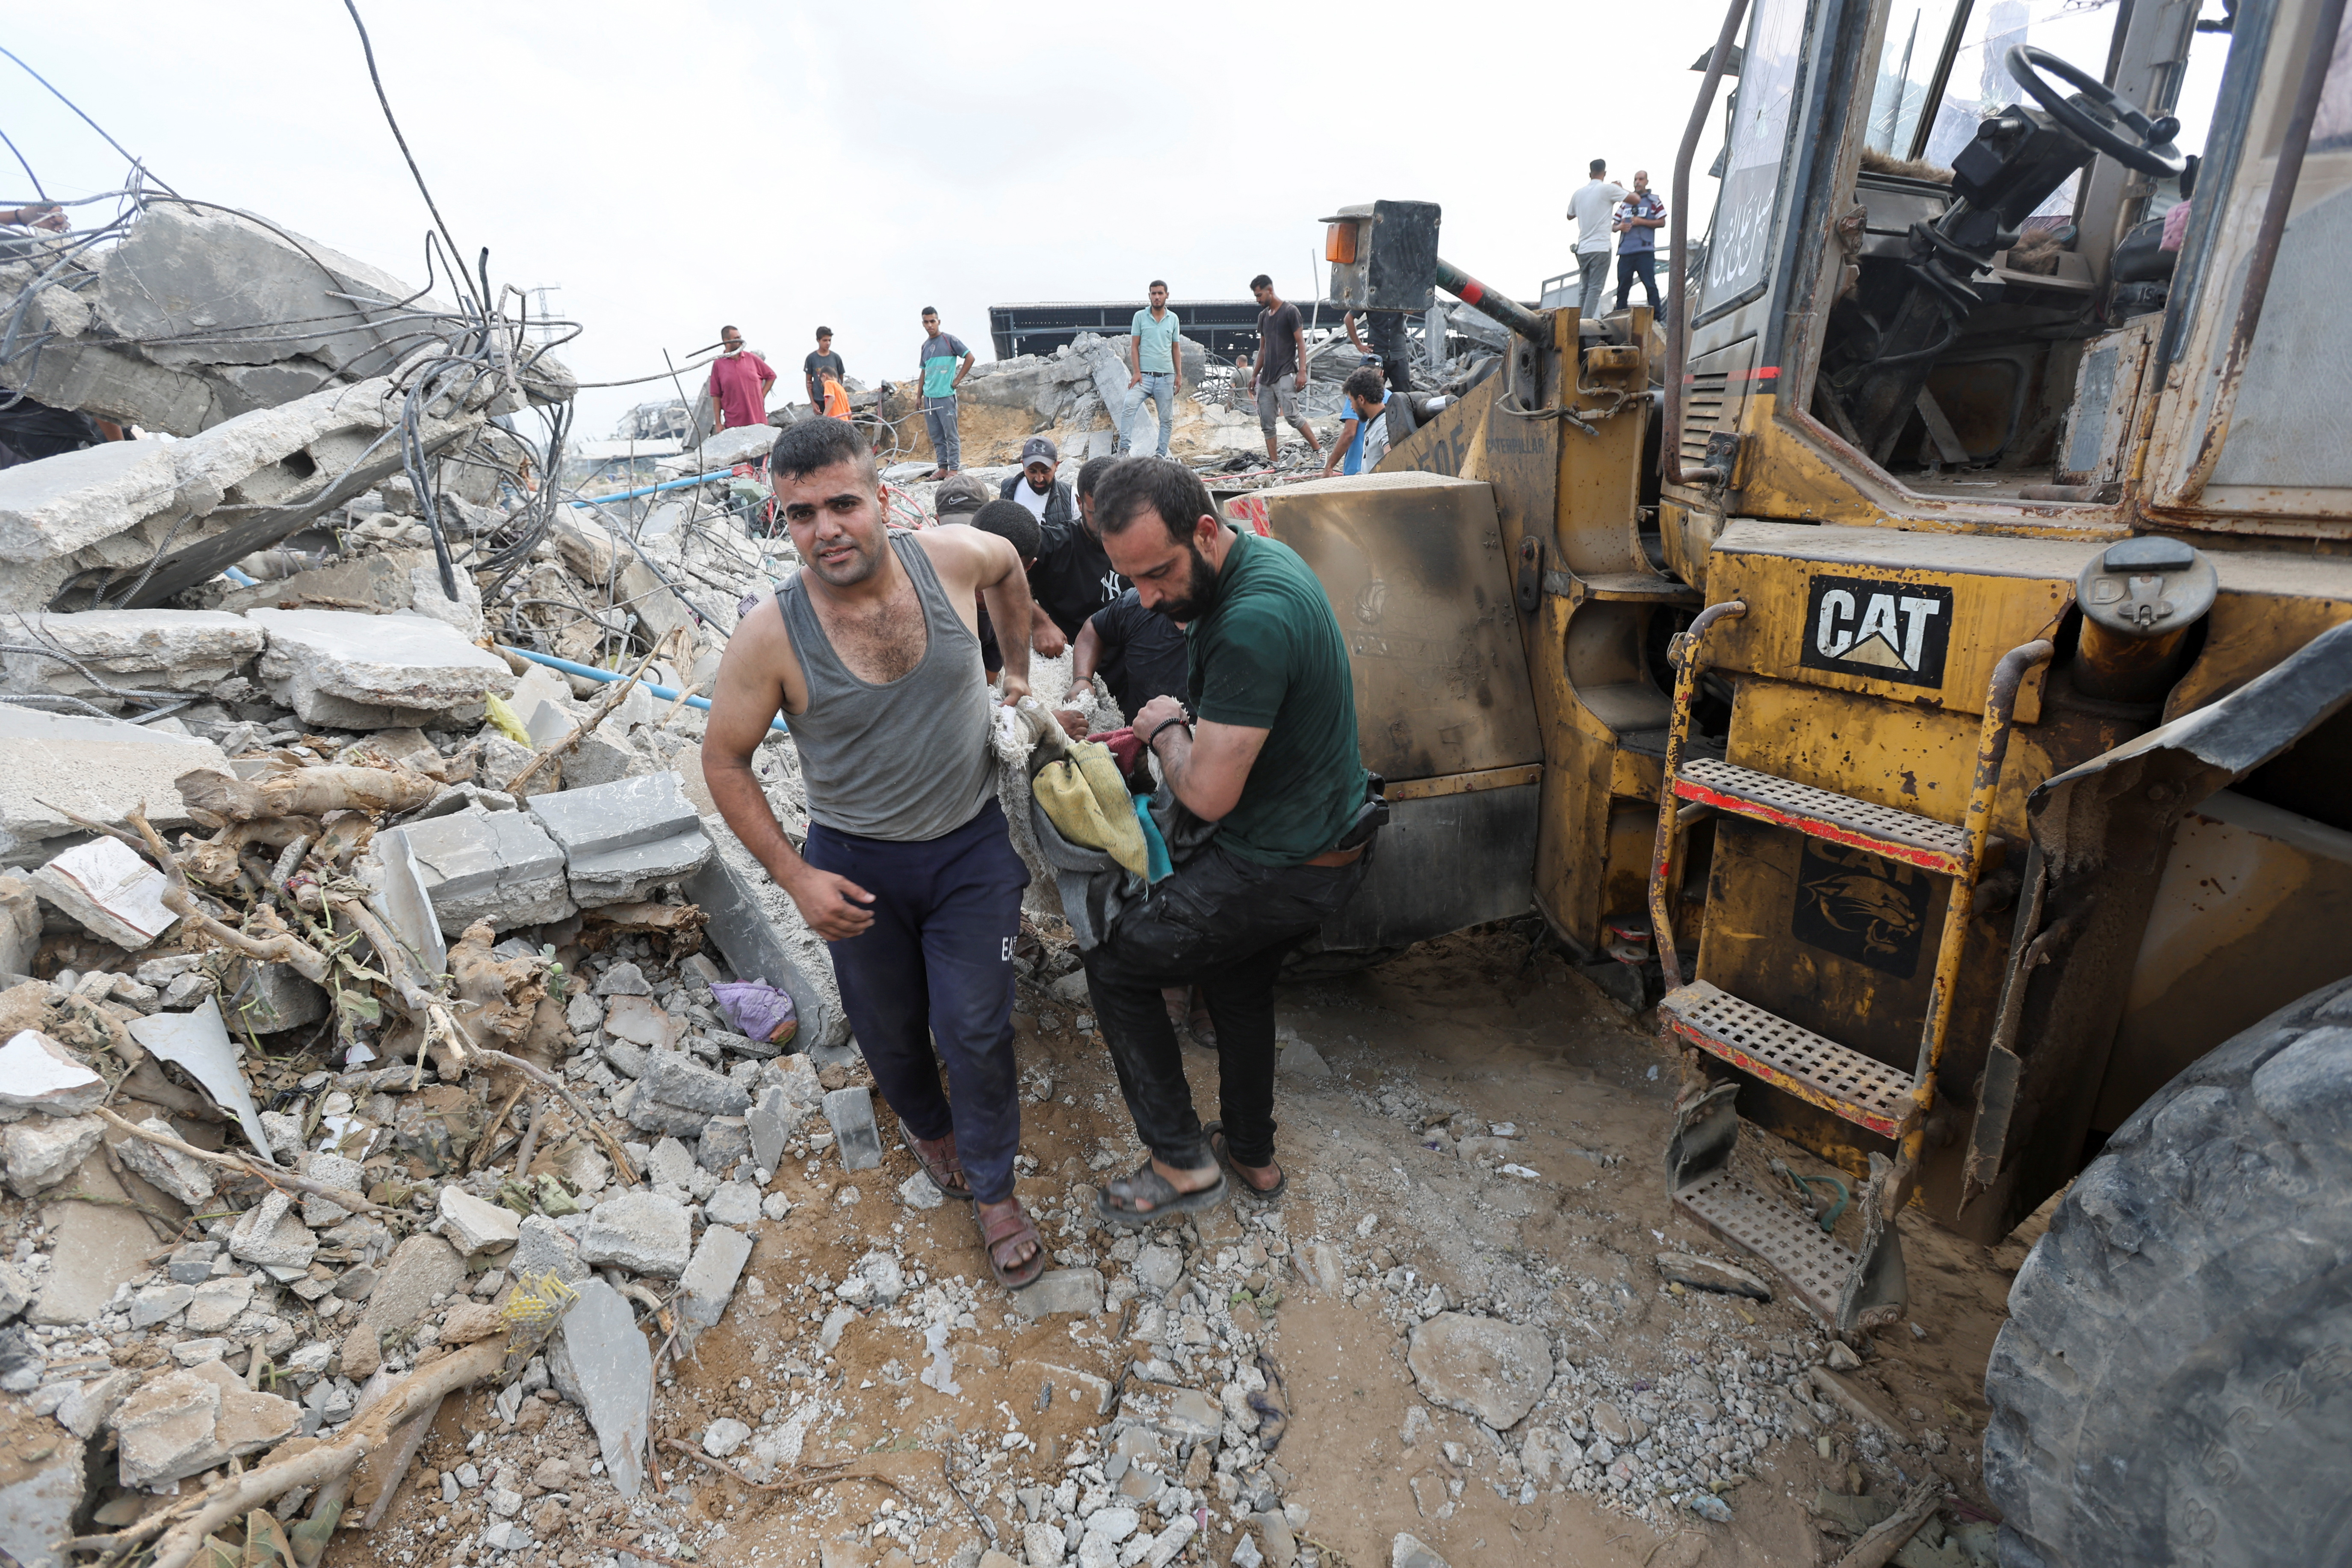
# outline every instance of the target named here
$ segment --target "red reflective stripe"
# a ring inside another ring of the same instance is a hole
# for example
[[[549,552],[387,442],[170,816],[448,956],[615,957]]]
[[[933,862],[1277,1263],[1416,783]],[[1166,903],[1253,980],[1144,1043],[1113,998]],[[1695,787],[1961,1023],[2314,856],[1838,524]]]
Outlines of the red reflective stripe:
[[[1465,279],[1465,287],[1459,297],[1466,303],[1476,304],[1485,297],[1486,290],[1483,285],[1474,279]]]
[[[1736,374],[1727,374],[1725,377],[1727,383],[1754,380],[1758,381],[1777,379],[1780,374],[1780,368],[1777,366],[1766,366],[1747,372]],[[1686,373],[1683,379],[1685,385],[1693,384],[1697,378],[1696,374]]]

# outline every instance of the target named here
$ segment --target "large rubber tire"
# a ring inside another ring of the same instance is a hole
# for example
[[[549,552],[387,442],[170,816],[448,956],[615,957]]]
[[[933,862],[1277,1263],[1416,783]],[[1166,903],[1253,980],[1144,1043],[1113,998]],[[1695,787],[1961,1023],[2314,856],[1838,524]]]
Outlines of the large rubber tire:
[[[2131,1116],[2075,1182],[2018,1275],[1988,1369],[1984,1478],[2002,1515],[2001,1560],[2007,1568],[2092,1568],[2171,1563],[2304,1568],[2352,1564],[2352,977],[2284,1008],[2201,1058]]]

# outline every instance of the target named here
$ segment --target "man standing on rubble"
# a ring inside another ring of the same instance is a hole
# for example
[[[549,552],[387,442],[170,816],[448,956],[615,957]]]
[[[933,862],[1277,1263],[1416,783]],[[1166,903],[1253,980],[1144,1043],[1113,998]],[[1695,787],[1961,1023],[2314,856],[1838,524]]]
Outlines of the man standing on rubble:
[[[962,379],[970,373],[975,357],[960,338],[941,332],[939,314],[934,308],[925,307],[920,316],[927,334],[919,354],[922,395],[927,428],[938,459],[937,474],[941,478],[958,471],[961,466],[960,433],[957,392]]]
[[[1150,308],[1136,311],[1131,321],[1129,345],[1131,402],[1120,433],[1119,454],[1133,452],[1135,433],[1146,399],[1155,404],[1158,421],[1157,457],[1168,458],[1181,363],[1181,320],[1166,307],[1170,290],[1164,280],[1154,279],[1149,287]]]
[[[712,363],[708,390],[712,414],[712,433],[742,426],[763,426],[767,421],[766,396],[777,379],[775,373],[757,353],[746,350],[741,333],[734,325],[721,327],[721,355]]]
[[[1598,315],[1607,284],[1616,205],[1627,196],[1626,189],[1606,179],[1606,160],[1594,158],[1590,164],[1590,181],[1571,196],[1568,216],[1579,225],[1576,254],[1580,270],[1580,315],[1586,320]]]
[[[1257,410],[1270,463],[1278,458],[1276,426],[1277,414],[1300,432],[1313,454],[1322,453],[1317,436],[1299,410],[1299,395],[1304,389],[1307,360],[1303,317],[1296,307],[1276,296],[1269,275],[1260,274],[1251,281],[1253,294],[1261,308],[1257,320],[1259,344],[1254,380]]]
[[[1650,186],[1646,171],[1637,170],[1633,174],[1632,190],[1615,209],[1614,229],[1619,235],[1615,310],[1626,310],[1633,283],[1639,281],[1660,327],[1665,325],[1665,313],[1662,310],[1655,279],[1656,232],[1665,223],[1665,205]]]
[[[1163,695],[1132,716],[1177,800],[1215,834],[1115,921],[1100,943],[1082,955],[1089,987],[1138,1134],[1151,1155],[1132,1175],[1106,1184],[1097,1208],[1106,1225],[1131,1226],[1212,1206],[1226,1196],[1225,1170],[1265,1201],[1284,1193],[1287,1177],[1274,1159],[1275,976],[1286,952],[1348,901],[1365,875],[1368,846],[1382,813],[1360,757],[1349,656],[1341,630],[1318,578],[1286,544],[1223,526],[1202,481],[1180,464],[1130,457],[1102,477],[1094,511],[1112,562],[1133,580],[1142,605],[1188,626],[1190,708]],[[1203,1127],[1195,1111],[1162,991],[1197,983],[1214,1026],[1223,1121]]]
[[[990,1268],[1010,1289],[1032,1282],[1046,1265],[1038,1234],[1013,1192],[1019,1121],[1011,1013],[1022,893],[1029,879],[1000,809],[975,614],[981,601],[999,626],[1026,626],[1032,606],[1017,552],[1005,540],[968,527],[891,530],[880,508],[874,456],[849,422],[818,417],[786,427],[771,449],[771,482],[803,569],[741,621],[719,668],[703,753],[704,778],[723,817],[830,947],[848,1020],[910,1150],[943,1194],[974,1201]],[[779,710],[789,716],[812,821],[801,851],[785,837],[751,765]],[[1027,694],[1028,648],[1016,638],[1003,646],[1003,702]],[[953,1100],[940,1090],[943,1061]]]

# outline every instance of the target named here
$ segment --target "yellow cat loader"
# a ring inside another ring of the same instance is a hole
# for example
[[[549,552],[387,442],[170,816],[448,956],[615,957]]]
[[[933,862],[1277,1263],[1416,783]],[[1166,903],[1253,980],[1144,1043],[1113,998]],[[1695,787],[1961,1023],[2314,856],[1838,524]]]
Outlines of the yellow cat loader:
[[[1676,1204],[1765,1262],[1833,1330],[1861,1333],[1903,1315],[1902,1210],[1989,1244],[2068,1189],[2017,1280],[1989,1373],[1984,1469],[2011,1564],[2352,1563],[2352,46],[2341,1],[1733,0],[1705,71],[1669,190],[1669,318],[1523,309],[1441,258],[1434,204],[1378,200],[1328,220],[1333,298],[1381,322],[1451,294],[1508,329],[1509,349],[1368,476],[1297,486],[1233,508],[1312,561],[1351,640],[1367,763],[1386,776],[1395,815],[1362,896],[1322,934],[1325,954],[1368,953],[1533,906],[1555,940],[1657,1018],[1694,1067],[1664,1162]],[[1766,1127],[1843,1171],[1858,1212],[1832,1232],[1740,1129]],[[1694,148],[1718,113],[1727,131],[1710,215],[1692,212]]]

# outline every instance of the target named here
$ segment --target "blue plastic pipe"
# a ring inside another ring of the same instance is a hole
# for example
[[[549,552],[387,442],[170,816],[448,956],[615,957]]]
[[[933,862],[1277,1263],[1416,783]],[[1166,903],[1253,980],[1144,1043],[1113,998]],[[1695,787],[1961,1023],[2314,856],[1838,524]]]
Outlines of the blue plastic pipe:
[[[497,645],[500,651],[570,674],[608,683],[617,682],[626,678],[623,674],[506,645]],[[675,701],[679,694],[676,689],[642,679],[639,683],[653,698]],[[709,712],[711,705],[709,700],[698,696],[689,696],[686,700],[688,705]],[[789,734],[788,727],[780,716],[771,720],[771,729]]]
[[[732,468],[697,476],[667,481],[644,488],[583,499],[574,499],[569,503],[576,507],[590,507],[646,496],[666,491],[692,486],[731,476]]]

